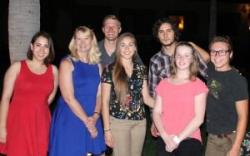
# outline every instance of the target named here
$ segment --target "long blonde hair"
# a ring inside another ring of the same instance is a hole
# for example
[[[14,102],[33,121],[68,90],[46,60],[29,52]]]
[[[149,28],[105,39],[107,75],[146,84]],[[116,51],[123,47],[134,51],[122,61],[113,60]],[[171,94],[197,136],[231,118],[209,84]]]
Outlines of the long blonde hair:
[[[132,39],[136,48],[136,50],[133,56],[132,61],[135,62],[135,60],[137,53],[137,44],[135,36],[131,33],[128,32],[121,34],[118,39],[116,45],[116,59],[114,65],[114,69],[112,74],[113,76],[114,85],[116,94],[119,100],[120,100],[120,104],[123,105],[125,100],[128,93],[128,83],[127,81],[128,77],[126,73],[125,69],[122,64],[121,59],[120,49],[120,45],[124,38],[128,38],[127,37]]]
[[[91,44],[91,48],[88,54],[87,61],[88,59],[88,63],[92,64],[96,64],[100,62],[100,58],[101,54],[98,47],[97,42],[97,38],[96,40],[95,33],[91,29],[85,26],[80,26],[75,29],[74,34],[69,44],[69,49],[71,53],[71,56],[77,58],[75,59],[79,59],[79,57],[77,53],[77,50],[75,45],[75,41],[76,35],[78,32],[82,32],[83,33],[87,36],[89,36],[92,40]]]
[[[176,58],[177,48],[183,46],[189,47],[191,49],[192,53],[192,63],[190,65],[189,69],[190,73],[189,78],[191,80],[195,80],[196,76],[197,77],[199,66],[199,59],[198,54],[194,48],[190,43],[182,41],[183,42],[178,42],[175,48],[174,55],[173,54],[173,59],[171,61],[171,66],[170,71],[172,76],[175,77],[177,73],[177,69],[176,60],[175,62]]]

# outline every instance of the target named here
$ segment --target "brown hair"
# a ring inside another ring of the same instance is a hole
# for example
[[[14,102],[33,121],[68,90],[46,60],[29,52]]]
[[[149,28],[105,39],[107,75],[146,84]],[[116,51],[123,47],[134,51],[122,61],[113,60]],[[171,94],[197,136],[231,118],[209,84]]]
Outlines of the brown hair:
[[[171,18],[162,18],[158,20],[154,23],[152,30],[153,30],[153,36],[157,39],[159,40],[159,35],[158,37],[159,30],[162,25],[167,23],[168,24],[170,25],[174,32],[175,40],[176,41],[178,41],[180,37],[180,32],[178,28],[177,21]]]
[[[124,38],[128,38],[127,37],[132,39],[135,45],[136,49],[137,49],[137,43],[136,40],[135,36],[131,33],[127,32],[122,34],[121,34],[118,39],[116,45],[116,60],[114,64],[114,68],[113,73],[112,72],[114,82],[115,90],[117,96],[120,101],[120,104],[124,104],[124,99],[125,101],[128,90],[128,86],[127,79],[128,77],[122,64],[121,60],[120,49],[120,45]],[[136,50],[133,56],[133,62],[135,62],[136,54],[137,56],[137,51],[138,50]]]
[[[48,56],[44,59],[44,64],[48,66],[48,64],[49,64],[54,60],[55,56],[54,46],[51,36],[47,33],[42,31],[38,31],[40,32],[35,33],[33,37],[32,38],[30,43],[33,44],[34,44],[36,40],[40,37],[43,37],[47,39],[48,40],[49,52]],[[29,47],[29,48],[27,52],[27,58],[30,60],[34,59],[33,58],[33,52],[30,46]]]
[[[185,46],[190,48],[192,52],[192,56],[193,60],[189,67],[190,73],[189,79],[191,80],[195,80],[196,77],[198,73],[199,65],[199,59],[198,54],[195,50],[193,46],[190,43],[186,42],[181,41],[183,42],[178,42],[175,48],[174,55],[173,54],[173,59],[171,61],[171,69],[170,71],[172,76],[175,77],[177,73],[177,68],[175,59],[176,57],[177,49],[180,47]]]
[[[214,43],[221,42],[226,43],[228,46],[229,51],[232,52],[233,50],[233,48],[231,40],[229,36],[217,36],[213,37],[209,44],[209,50],[211,50],[211,48]]]

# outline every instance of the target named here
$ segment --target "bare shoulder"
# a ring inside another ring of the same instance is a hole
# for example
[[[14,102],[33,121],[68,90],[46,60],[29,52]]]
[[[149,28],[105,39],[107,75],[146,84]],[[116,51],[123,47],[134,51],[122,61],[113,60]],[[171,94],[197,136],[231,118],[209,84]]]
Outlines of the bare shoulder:
[[[21,62],[20,61],[18,62],[14,62],[8,69],[5,74],[5,79],[11,80],[9,79],[15,79],[20,72],[21,66]]]
[[[11,72],[16,73],[16,74],[20,72],[21,66],[21,62],[19,61],[17,62],[15,62],[9,67],[8,72]]]
[[[68,74],[72,72],[74,70],[74,66],[72,62],[72,60],[65,58],[67,59],[63,59],[60,64],[59,71],[59,73],[68,73]]]
[[[70,59],[66,58],[67,59],[63,59],[60,64],[60,68],[72,68],[73,67],[72,62]]]
[[[51,65],[52,67],[53,74],[57,74],[58,72],[58,70],[56,66],[55,65]]]

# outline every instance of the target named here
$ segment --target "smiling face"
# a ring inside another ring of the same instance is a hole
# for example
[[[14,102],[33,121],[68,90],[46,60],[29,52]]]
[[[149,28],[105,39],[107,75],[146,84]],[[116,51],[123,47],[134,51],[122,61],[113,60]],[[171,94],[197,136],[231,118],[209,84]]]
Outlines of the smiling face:
[[[175,65],[176,63],[177,70],[189,70],[192,62],[193,62],[193,54],[192,54],[193,52],[191,48],[187,46],[183,45],[182,46],[178,46],[176,50],[175,56],[174,60],[175,58]]]
[[[230,65],[230,58],[232,57],[232,53],[230,49],[228,44],[224,42],[216,42],[211,45],[210,50],[211,61],[214,65],[216,70],[219,71],[226,71],[231,68]]]
[[[120,41],[118,46],[118,50],[120,54],[121,59],[132,60],[134,55],[135,55],[136,49],[137,51],[136,47],[135,40],[132,38],[128,36],[126,37],[125,37]]]
[[[34,43],[30,45],[31,47],[32,52],[33,56],[32,55],[32,60],[34,60],[34,59],[38,61],[44,62],[45,58],[49,55],[49,46],[48,39],[42,36],[41,36],[37,38]]]
[[[105,39],[112,41],[116,40],[117,39],[120,32],[121,32],[121,28],[120,24],[118,20],[109,18],[108,20],[107,18],[105,22],[104,22],[102,30],[105,36]]]
[[[76,51],[79,53],[88,53],[90,50],[92,46],[92,39],[89,34],[85,33],[81,31],[78,31],[76,34],[74,40],[75,38],[75,43]]]

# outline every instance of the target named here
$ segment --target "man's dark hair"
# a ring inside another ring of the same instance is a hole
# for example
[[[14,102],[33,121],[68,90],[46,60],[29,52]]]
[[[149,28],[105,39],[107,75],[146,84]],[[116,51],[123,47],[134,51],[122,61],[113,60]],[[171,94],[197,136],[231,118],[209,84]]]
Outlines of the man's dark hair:
[[[233,51],[233,47],[231,39],[229,36],[216,36],[214,37],[213,37],[209,44],[209,50],[211,50],[212,45],[217,42],[222,42],[227,44],[228,45],[228,49],[231,51],[229,52]]]
[[[175,34],[175,41],[178,41],[180,36],[180,32],[178,28],[176,20],[175,20],[171,18],[162,18],[158,20],[157,20],[153,26],[153,33],[154,37],[158,39],[158,32],[161,25],[165,23],[170,24]]]

